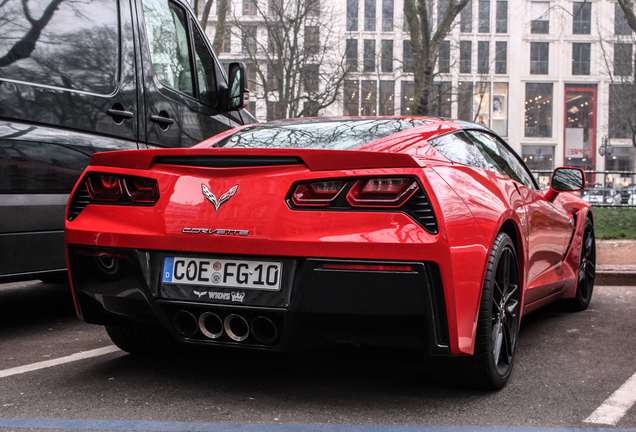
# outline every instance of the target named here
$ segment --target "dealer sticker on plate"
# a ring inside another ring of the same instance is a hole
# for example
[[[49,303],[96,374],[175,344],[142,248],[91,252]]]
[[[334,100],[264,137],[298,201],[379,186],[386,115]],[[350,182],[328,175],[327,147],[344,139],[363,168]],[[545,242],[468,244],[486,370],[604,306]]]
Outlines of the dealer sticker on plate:
[[[201,286],[234,287],[249,289],[278,291],[281,285],[282,263],[278,262],[213,259],[170,257],[165,256],[162,281],[165,283],[184,284]]]

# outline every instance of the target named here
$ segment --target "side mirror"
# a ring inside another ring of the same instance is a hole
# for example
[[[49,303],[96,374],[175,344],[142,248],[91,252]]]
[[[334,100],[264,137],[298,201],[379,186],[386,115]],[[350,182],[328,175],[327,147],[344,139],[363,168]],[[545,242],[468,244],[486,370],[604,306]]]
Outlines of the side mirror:
[[[247,69],[244,63],[240,62],[232,62],[228,68],[228,82],[229,88],[227,106],[227,111],[233,111],[241,109],[246,105],[248,92],[247,87]]]
[[[551,181],[550,188],[545,195],[545,199],[552,201],[559,192],[573,192],[582,191],[585,187],[586,181],[584,172],[581,168],[571,167],[558,167],[553,173]]]

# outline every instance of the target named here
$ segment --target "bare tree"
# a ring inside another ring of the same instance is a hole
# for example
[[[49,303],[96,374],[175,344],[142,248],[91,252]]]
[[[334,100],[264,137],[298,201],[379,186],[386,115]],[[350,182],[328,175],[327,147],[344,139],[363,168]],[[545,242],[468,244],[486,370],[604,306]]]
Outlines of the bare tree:
[[[242,10],[246,15],[234,15],[232,19],[232,27],[242,42],[242,50],[250,72],[250,83],[257,86],[256,94],[263,97],[268,103],[268,119],[316,115],[322,110],[335,102],[346,75],[344,54],[339,47],[339,41],[334,29],[336,19],[334,11],[318,0],[271,0],[263,5],[255,0],[249,0],[247,10]],[[254,15],[245,19],[248,14]]]
[[[431,115],[431,100],[430,95],[432,90],[435,66],[440,46],[451,30],[456,17],[470,0],[404,0],[404,11],[408,24],[413,55],[414,89],[413,112],[419,115]],[[436,5],[438,12],[437,27],[433,30],[433,20]]]

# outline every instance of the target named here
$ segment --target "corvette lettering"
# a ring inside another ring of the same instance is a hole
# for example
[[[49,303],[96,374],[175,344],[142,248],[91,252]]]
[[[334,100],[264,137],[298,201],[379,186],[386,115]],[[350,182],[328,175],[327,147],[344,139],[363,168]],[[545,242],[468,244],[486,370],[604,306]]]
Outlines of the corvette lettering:
[[[249,234],[249,230],[239,230],[217,229],[213,229],[191,228],[183,228],[181,233],[198,234],[223,235],[233,235],[246,236]]]

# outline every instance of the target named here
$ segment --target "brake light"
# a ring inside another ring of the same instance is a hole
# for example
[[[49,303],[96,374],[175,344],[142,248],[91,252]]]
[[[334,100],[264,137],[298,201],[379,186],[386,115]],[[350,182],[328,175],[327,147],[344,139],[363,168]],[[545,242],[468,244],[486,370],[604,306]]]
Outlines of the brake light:
[[[122,196],[122,188],[121,183],[118,177],[109,175],[99,174],[90,174],[87,179],[87,188],[90,195],[93,200],[97,201],[114,202],[119,200]]]
[[[398,207],[405,203],[416,191],[418,187],[417,183],[412,179],[408,178],[377,178],[371,179],[358,180],[351,189],[347,195],[347,199],[350,204],[355,207],[371,206],[378,207]]]
[[[298,185],[292,196],[292,200],[295,205],[304,206],[328,206],[339,194],[345,186],[345,181],[323,181],[321,182],[306,183]]]
[[[322,269],[345,270],[351,270],[374,271],[387,271],[408,272],[412,272],[412,266],[406,265],[377,265],[355,264],[344,264],[328,263],[324,263]]]
[[[132,201],[136,203],[155,203],[159,197],[159,190],[157,181],[153,179],[141,178],[128,178],[124,179],[124,183],[126,191]]]

